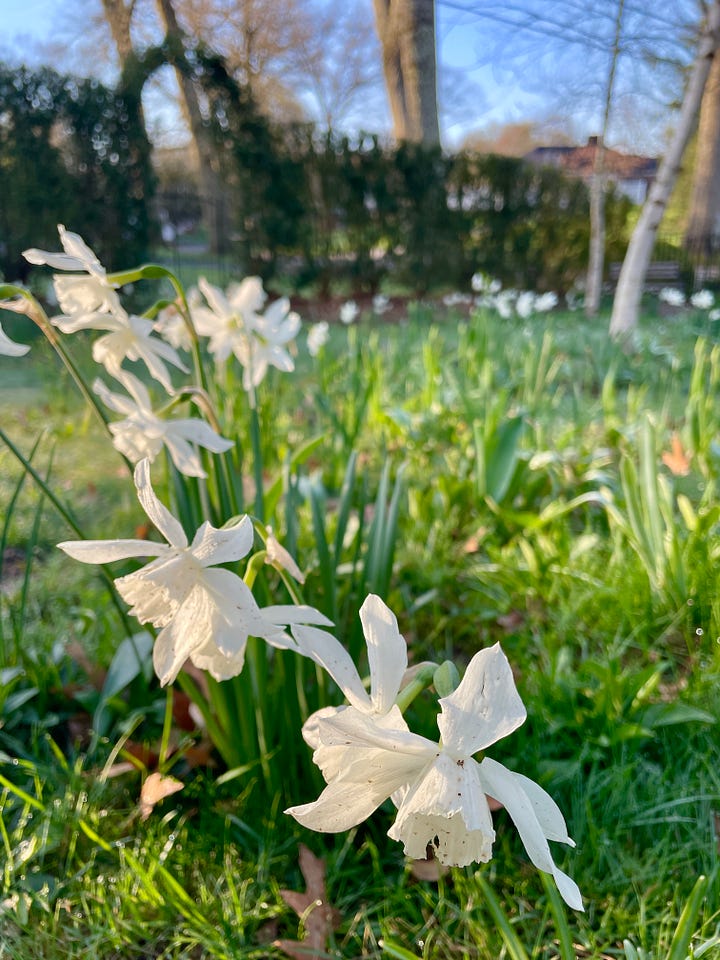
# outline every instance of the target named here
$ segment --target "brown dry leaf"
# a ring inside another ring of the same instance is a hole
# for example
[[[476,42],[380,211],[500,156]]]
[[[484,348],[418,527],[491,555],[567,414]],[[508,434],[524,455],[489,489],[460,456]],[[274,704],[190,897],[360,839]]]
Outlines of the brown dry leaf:
[[[281,890],[280,894],[284,901],[303,919],[306,935],[304,941],[278,940],[273,944],[290,956],[299,960],[306,960],[310,957],[326,957],[328,939],[332,931],[337,928],[341,919],[340,913],[328,903],[325,882],[325,862],[313,854],[303,843],[299,845],[299,866],[307,887],[304,893],[288,890]]]
[[[139,805],[141,820],[146,820],[150,815],[155,805],[166,797],[182,789],[184,784],[172,776],[164,776],[156,771],[148,776],[142,785]]]
[[[467,554],[477,553],[488,531],[487,527],[480,527],[467,539],[463,545],[463,552]]]
[[[662,453],[662,462],[675,476],[686,476],[690,471],[690,461],[683,449],[682,443],[678,434],[674,433],[671,440],[671,451],[666,451]]]

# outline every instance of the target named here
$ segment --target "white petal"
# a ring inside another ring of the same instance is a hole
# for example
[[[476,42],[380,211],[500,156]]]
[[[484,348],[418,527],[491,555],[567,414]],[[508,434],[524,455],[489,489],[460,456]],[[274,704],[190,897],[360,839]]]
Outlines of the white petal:
[[[198,585],[178,610],[170,623],[161,631],[156,640],[153,652],[153,660],[155,671],[162,685],[173,682],[185,662],[194,650],[203,645],[205,639],[202,627],[207,625],[210,601],[204,590]]]
[[[336,739],[327,733],[326,723],[341,714],[357,710],[351,706],[324,708],[313,714],[303,727],[303,736],[307,743],[314,748],[313,762],[317,764],[327,782],[343,774],[344,770],[361,755],[366,747],[346,742],[329,744],[323,741]],[[404,719],[397,708],[386,715],[373,717],[378,726],[388,729],[407,729]],[[423,763],[425,759],[421,758],[419,764]]]
[[[470,662],[461,683],[449,696],[439,699],[442,712],[437,721],[445,749],[456,758],[468,757],[511,733],[525,721],[526,711],[515,686],[511,668],[499,644],[477,652]]]
[[[173,462],[179,473],[189,477],[205,478],[207,475],[203,468],[195,448],[179,436],[174,437],[168,432],[164,439],[168,451]]]
[[[203,523],[196,533],[191,546],[191,551],[194,557],[204,566],[217,565],[238,560],[245,556],[252,548],[254,533],[252,522],[248,516],[244,515],[239,522],[230,527],[218,529],[213,526],[207,521]]]
[[[216,453],[224,452],[232,448],[235,443],[231,440],[225,439],[218,434],[205,422],[196,418],[188,418],[167,421],[167,429],[168,435],[176,435]]]
[[[274,623],[282,626],[301,624],[308,624],[328,626],[333,626],[332,621],[314,607],[302,604],[293,604],[291,605],[272,605],[262,608],[263,615]]]
[[[486,792],[504,805],[516,827],[530,859],[537,868],[552,875],[565,902],[572,908],[580,911],[584,910],[579,889],[573,880],[555,866],[543,829],[528,795],[523,788],[523,780],[503,766],[489,758],[485,758],[480,765],[480,777]]]
[[[107,563],[122,559],[161,556],[169,550],[166,545],[147,540],[117,540],[99,541],[88,540],[62,542],[56,545],[72,558],[85,563]]]
[[[92,390],[110,410],[128,416],[135,412],[137,408],[136,404],[131,398],[111,391],[103,381],[98,378],[92,383]]]
[[[438,744],[409,731],[408,727],[397,706],[393,706],[389,712],[381,718],[366,713],[361,710],[347,710],[325,720],[320,731],[321,745],[342,745],[360,748],[381,748],[396,755],[408,755],[428,760],[436,756],[439,751]]]
[[[293,633],[299,644],[299,652],[312,659],[327,671],[343,692],[348,701],[359,710],[367,713],[372,710],[372,704],[350,655],[335,637],[325,631],[312,627],[294,626]]]
[[[10,339],[4,332],[0,324],[0,355],[17,357],[25,355],[30,349],[28,345],[19,344]]]
[[[404,784],[413,780],[421,768],[415,758],[399,758],[382,750],[364,750],[358,760],[347,767],[343,775],[329,784],[315,802],[289,808],[285,811],[306,827],[322,832],[340,832],[355,826],[370,816],[379,805]]]
[[[513,773],[515,778],[529,799],[544,834],[547,839],[564,843],[575,848],[575,842],[569,837],[564,817],[559,807],[550,795],[534,781],[520,773]],[[491,764],[495,761],[490,760]]]
[[[369,666],[371,679],[371,699],[375,710],[379,713],[383,714],[388,712],[396,700],[404,673],[407,668],[407,645],[399,631],[396,618],[392,612],[378,596],[371,594],[365,599],[359,612],[367,645]]]
[[[158,499],[154,493],[150,479],[150,465],[148,459],[143,459],[136,465],[134,473],[134,480],[139,501],[148,517],[158,530],[172,546],[181,549],[187,547],[188,543],[187,538],[180,523]]]
[[[491,857],[495,834],[488,804],[478,776],[478,765],[474,760],[456,761],[444,752],[429,763],[416,783],[411,786],[401,803],[396,820],[387,835],[403,842],[406,855],[420,859],[426,857],[426,849],[431,846],[436,857],[442,864],[464,866],[472,862],[487,862]]]

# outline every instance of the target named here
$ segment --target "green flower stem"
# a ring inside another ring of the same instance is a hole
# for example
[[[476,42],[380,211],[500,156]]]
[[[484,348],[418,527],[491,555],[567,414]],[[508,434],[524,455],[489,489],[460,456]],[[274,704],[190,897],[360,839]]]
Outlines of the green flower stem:
[[[260,421],[256,404],[252,402],[250,410],[250,431],[253,456],[253,467],[255,487],[255,514],[259,520],[264,521],[263,461],[262,456]]]
[[[437,666],[434,662],[423,665],[417,672],[411,681],[401,690],[396,699],[396,704],[400,709],[403,714],[418,694],[431,685]]]

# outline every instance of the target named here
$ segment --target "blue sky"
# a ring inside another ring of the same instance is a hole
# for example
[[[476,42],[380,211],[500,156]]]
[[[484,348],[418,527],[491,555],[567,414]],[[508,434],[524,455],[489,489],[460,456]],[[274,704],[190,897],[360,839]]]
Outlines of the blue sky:
[[[583,56],[571,45],[561,55],[549,44],[537,43],[537,37],[514,35],[490,16],[477,16],[473,11],[505,8],[496,0],[438,0],[437,16],[440,69],[446,73],[441,95],[446,99],[453,97],[453,84],[462,79],[462,108],[452,111],[441,108],[444,141],[449,147],[457,144],[466,133],[496,123],[527,120],[564,112],[574,120],[574,129],[579,140],[597,131],[601,111],[599,91],[589,91],[589,85],[604,69],[604,62],[596,57],[587,70],[588,88],[576,94],[565,81],[574,71],[583,79]],[[0,0],[2,31],[0,35],[0,54],[18,59],[18,50],[32,50],[38,43],[51,42],[69,0]],[[639,109],[630,95],[632,106],[618,102],[616,141],[638,126],[635,116]],[[542,10],[562,9],[554,0],[517,0],[509,9],[535,6]],[[659,129],[656,119],[638,140],[639,147],[646,149]],[[606,16],[611,0],[584,0],[588,14],[593,4]],[[371,0],[346,0],[356,4],[363,15],[372,16]],[[75,17],[81,24],[81,14],[87,0],[72,5]],[[694,0],[673,0],[675,7],[691,4]],[[652,0],[633,0],[636,8]],[[623,81],[632,93],[633,79]]]

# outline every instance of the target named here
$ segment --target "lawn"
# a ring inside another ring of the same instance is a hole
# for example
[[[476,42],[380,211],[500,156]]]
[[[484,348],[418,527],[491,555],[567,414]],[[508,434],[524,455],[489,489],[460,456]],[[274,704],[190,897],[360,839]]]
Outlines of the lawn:
[[[445,871],[404,858],[402,846],[386,837],[394,812],[389,801],[361,825],[337,834],[311,833],[282,812],[287,805],[312,800],[323,785],[301,740],[284,730],[293,709],[283,698],[289,653],[266,661],[251,644],[245,672],[206,694],[225,719],[217,741],[192,706],[202,681],[184,671],[170,688],[160,688],[141,636],[139,664],[124,638],[140,629],[107,581],[138,567],[127,561],[107,568],[77,563],[55,549],[61,539],[151,537],[126,464],[46,343],[37,337],[24,358],[0,357],[0,427],[45,486],[46,496],[5,443],[0,442],[0,843],[0,958],[234,958],[275,956],[683,959],[720,956],[720,599],[718,595],[720,532],[720,328],[702,310],[663,310],[649,299],[641,329],[626,349],[608,342],[606,316],[591,322],[572,310],[504,318],[488,306],[460,312],[439,302],[411,303],[388,322],[366,310],[352,326],[331,324],[327,345],[313,358],[299,334],[291,374],[272,369],[257,389],[257,408],[228,372],[209,388],[224,436],[238,437],[227,474],[212,472],[206,496],[218,527],[237,509],[263,515],[306,574],[302,600],[330,616],[357,663],[365,647],[357,613],[367,593],[379,593],[396,615],[412,662],[455,660],[461,672],[476,651],[500,641],[528,714],[524,725],[488,750],[494,758],[543,785],[562,809],[576,849],[553,844],[554,861],[580,885],[586,912],[567,909],[550,878],[533,867],[505,809],[494,813],[496,837],[491,861]],[[162,454],[152,475],[157,495],[194,528],[206,504],[202,481],[178,482],[179,474]],[[407,713],[411,728],[435,739],[436,694],[425,690]],[[84,378],[110,378],[89,359],[89,338],[76,333],[65,338]],[[142,806],[141,788],[152,772],[177,778],[183,789]],[[318,694],[315,672],[306,668],[294,680],[312,710],[315,695],[342,702],[331,683]],[[254,583],[258,596],[285,596],[287,578],[269,567]],[[21,342],[28,329],[3,312],[3,328]],[[244,736],[251,727],[264,749],[249,756]],[[305,305],[304,328],[314,322],[312,303]],[[302,844],[323,861],[307,860]]]

